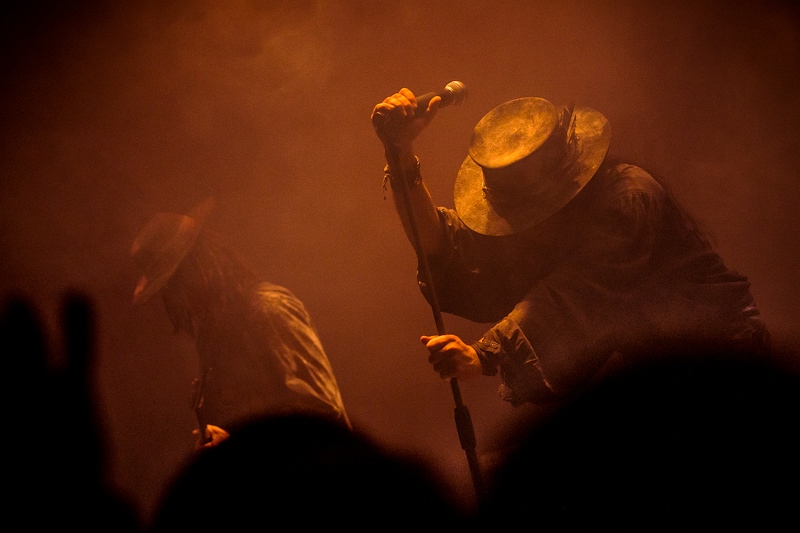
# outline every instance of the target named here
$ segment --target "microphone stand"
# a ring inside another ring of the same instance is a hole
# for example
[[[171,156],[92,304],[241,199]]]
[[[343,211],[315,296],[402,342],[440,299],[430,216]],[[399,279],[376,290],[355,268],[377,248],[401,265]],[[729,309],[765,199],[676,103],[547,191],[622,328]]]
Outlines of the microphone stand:
[[[205,398],[205,386],[211,367],[206,367],[200,377],[194,379],[192,384],[193,392],[192,406],[198,425],[198,435],[201,440],[202,444],[206,444],[212,440],[207,436],[206,431],[207,425],[203,411],[203,406]]]
[[[430,303],[434,317],[438,335],[445,335],[445,328],[427,257],[422,248],[422,243],[410,198],[410,190],[403,166],[399,163],[396,151],[386,151],[391,173],[399,179],[401,183],[400,190],[404,207],[408,217],[408,221],[421,269],[421,274],[429,289],[430,295]],[[481,473],[476,451],[476,441],[474,429],[468,408],[463,402],[457,379],[451,377],[449,381],[455,402],[454,417],[461,447],[465,451],[479,507],[485,494]]]

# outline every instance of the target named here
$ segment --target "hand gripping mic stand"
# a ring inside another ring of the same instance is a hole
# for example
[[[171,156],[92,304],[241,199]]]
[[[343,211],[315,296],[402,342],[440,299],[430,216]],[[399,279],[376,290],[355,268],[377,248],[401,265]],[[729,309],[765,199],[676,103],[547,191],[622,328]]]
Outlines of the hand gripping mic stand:
[[[408,221],[419,260],[422,278],[428,286],[430,294],[430,303],[437,329],[438,335],[444,335],[445,331],[437,296],[433,282],[427,257],[423,251],[421,239],[410,199],[410,188],[403,167],[399,162],[395,152],[391,151],[389,164],[392,175],[396,176],[402,184],[400,188],[404,207],[408,217]],[[457,379],[449,379],[455,403],[454,416],[461,446],[466,454],[478,504],[480,504],[485,494],[479,465],[476,452],[476,441],[472,421],[467,406],[463,403]]]

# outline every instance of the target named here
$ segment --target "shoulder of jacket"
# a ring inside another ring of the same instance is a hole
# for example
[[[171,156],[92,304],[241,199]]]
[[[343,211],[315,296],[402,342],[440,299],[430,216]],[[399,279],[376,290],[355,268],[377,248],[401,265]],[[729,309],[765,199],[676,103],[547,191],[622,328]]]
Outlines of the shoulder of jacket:
[[[255,308],[260,310],[269,312],[276,311],[283,308],[304,308],[303,303],[287,288],[267,282],[262,282],[256,286],[253,292],[253,303]]]
[[[660,183],[648,172],[644,169],[636,165],[625,163],[618,163],[609,169],[608,173],[611,182],[611,186],[616,194],[625,196],[630,195],[643,194],[653,197],[659,197],[664,194],[664,190]]]

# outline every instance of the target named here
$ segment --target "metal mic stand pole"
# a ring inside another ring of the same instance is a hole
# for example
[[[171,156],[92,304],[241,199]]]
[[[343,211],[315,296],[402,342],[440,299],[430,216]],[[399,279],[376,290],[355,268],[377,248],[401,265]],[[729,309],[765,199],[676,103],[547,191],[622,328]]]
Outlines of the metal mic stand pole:
[[[404,169],[400,163],[395,152],[386,152],[389,159],[390,173],[401,181],[400,191],[420,264],[422,277],[428,285],[430,296],[430,303],[437,329],[438,335],[444,335],[445,331],[437,296],[433,282],[427,257],[422,249],[422,243],[410,198],[410,190]],[[449,379],[455,403],[454,416],[461,446],[466,454],[478,504],[480,505],[485,493],[479,464],[476,452],[476,440],[472,421],[467,406],[463,403],[457,379]]]

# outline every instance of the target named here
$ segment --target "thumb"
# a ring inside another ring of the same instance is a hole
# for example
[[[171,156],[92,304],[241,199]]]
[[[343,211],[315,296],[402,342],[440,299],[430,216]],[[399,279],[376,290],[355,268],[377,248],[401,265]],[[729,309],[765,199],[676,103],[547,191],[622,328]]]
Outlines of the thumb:
[[[437,96],[430,100],[427,110],[427,113],[425,114],[426,124],[430,122],[436,115],[439,109],[442,99],[438,96]]]
[[[420,340],[423,345],[427,345],[430,341],[436,337],[437,336],[422,336],[421,335]]]

